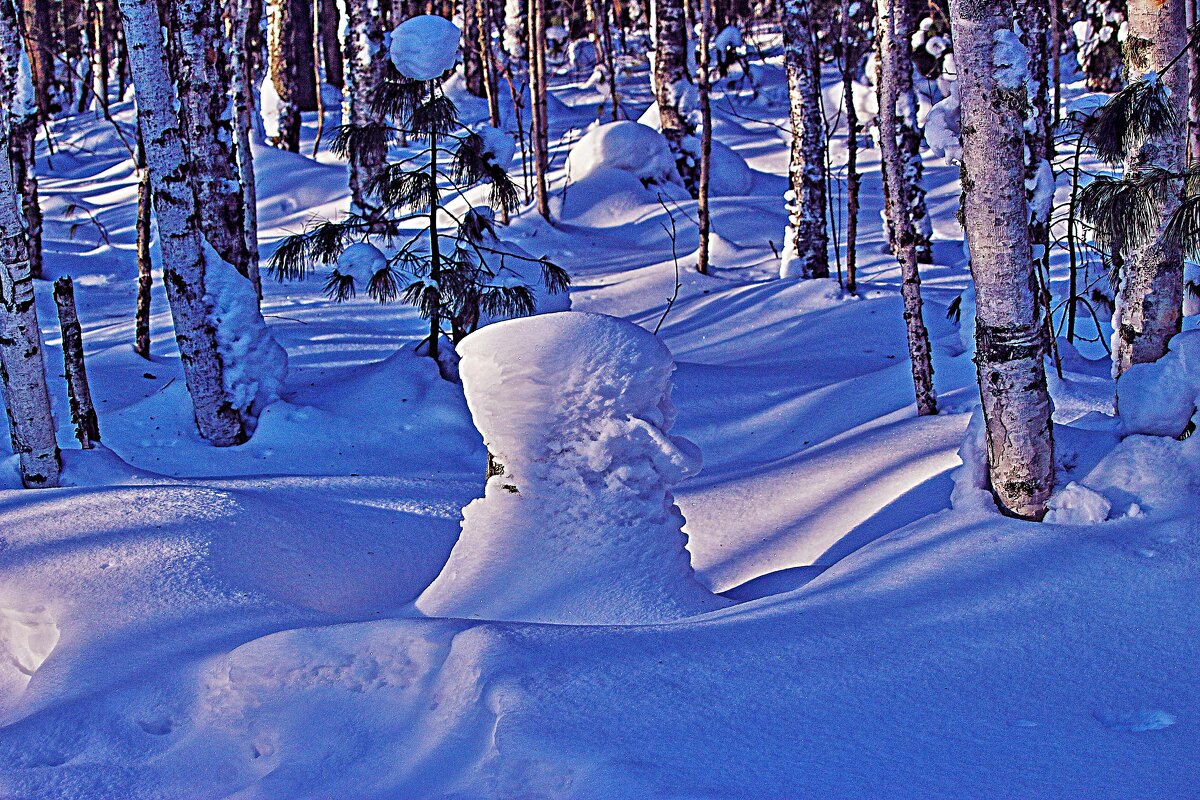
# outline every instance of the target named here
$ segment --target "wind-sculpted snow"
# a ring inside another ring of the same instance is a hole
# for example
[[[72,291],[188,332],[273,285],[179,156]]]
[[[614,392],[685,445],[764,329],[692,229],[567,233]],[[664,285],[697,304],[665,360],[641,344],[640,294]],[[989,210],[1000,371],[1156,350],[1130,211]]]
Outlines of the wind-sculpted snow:
[[[484,496],[464,509],[463,532],[445,568],[416,604],[430,616],[608,624],[659,621],[720,607],[724,602],[707,591],[695,578],[688,557],[682,517],[669,489],[701,468],[700,453],[691,442],[669,434],[675,414],[670,398],[672,362],[669,352],[653,335],[630,323],[603,315],[565,312],[495,323],[460,343],[460,373],[473,419],[502,472],[489,478]]]

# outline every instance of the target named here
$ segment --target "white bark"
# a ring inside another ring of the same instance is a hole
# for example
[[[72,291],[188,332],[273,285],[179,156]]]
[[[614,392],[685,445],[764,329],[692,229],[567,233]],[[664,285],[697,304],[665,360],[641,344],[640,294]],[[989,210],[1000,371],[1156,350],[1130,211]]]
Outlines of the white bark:
[[[1129,257],[1121,267],[1117,309],[1114,315],[1113,359],[1114,374],[1118,376],[1134,364],[1155,361],[1166,353],[1169,339],[1180,331],[1183,293],[1183,255],[1179,243],[1163,235],[1167,221],[1180,203],[1181,186],[1175,185],[1159,209],[1162,221],[1155,239]],[[1127,78],[1132,81],[1160,71],[1183,50],[1187,43],[1184,0],[1131,0],[1128,5],[1129,30],[1125,43],[1125,59]],[[1188,59],[1184,55],[1160,78],[1169,91],[1178,124],[1172,131],[1148,140],[1126,155],[1126,173],[1148,167],[1156,167],[1178,173],[1186,166],[1186,137],[1187,99],[1189,86]]]
[[[345,76],[350,125],[363,126],[384,122],[372,111],[372,98],[386,76],[387,57],[383,47],[384,33],[379,0],[346,0]],[[351,154],[350,163],[350,186],[354,205],[363,212],[369,213],[378,209],[379,203],[370,198],[367,188],[382,171],[387,159],[387,146],[364,148]]]
[[[918,413],[922,415],[937,414],[929,336],[923,320],[918,263],[922,242],[918,232],[909,184],[911,179],[920,176],[906,175],[907,162],[901,152],[903,146],[898,115],[890,112],[904,102],[913,102],[911,77],[906,81],[898,80],[897,62],[908,67],[907,74],[911,76],[907,27],[897,29],[897,7],[908,0],[878,0],[878,39],[882,65],[879,84],[880,112],[879,116],[881,157],[885,191],[885,209],[893,235],[892,248],[901,268],[904,313]],[[909,97],[901,99],[906,87]]]
[[[829,275],[827,247],[824,121],[822,117],[820,99],[820,65],[811,30],[811,6],[809,0],[785,0],[783,7],[783,29],[792,137],[789,167],[790,190],[788,235],[781,272],[784,277],[822,278]]]
[[[510,59],[523,59],[526,54],[526,28],[525,21],[527,14],[527,0],[505,0],[504,7],[504,20],[503,47],[506,54]]]
[[[952,0],[951,21],[961,90],[963,143],[963,212],[977,299],[976,358],[985,423],[991,487],[1003,509],[1023,518],[1040,519],[1045,513],[1054,480],[1051,405],[1046,385],[1044,361],[1046,342],[1036,291],[1025,196],[1023,111],[1027,101],[1024,81],[998,80],[998,40],[1011,34],[1014,10],[1011,0]]]
[[[654,52],[652,81],[660,117],[661,129],[675,155],[679,173],[694,196],[698,183],[698,162],[688,151],[686,141],[694,131],[687,117],[692,85],[688,74],[687,63],[688,36],[686,31],[684,0],[654,0],[655,19],[654,26]]]
[[[3,390],[13,450],[18,457],[23,484],[28,488],[54,487],[58,485],[61,466],[45,373],[44,355],[34,299],[34,286],[30,269],[27,238],[17,204],[17,191],[13,181],[8,158],[0,156],[0,384]],[[9,144],[7,112],[0,110],[0,154],[7,154]]]
[[[154,0],[120,0],[130,62],[144,140],[163,259],[164,281],[171,307],[186,383],[193,402],[195,419],[200,435],[218,447],[244,442],[246,433],[241,414],[228,399],[224,384],[224,366],[218,353],[217,334],[205,288],[205,260],[195,198],[191,185],[190,166],[183,147],[176,110],[176,99],[165,59],[159,16]]]
[[[191,162],[192,183],[198,205],[205,211],[200,216],[200,227],[205,238],[221,257],[258,286],[258,264],[250,264],[242,182],[233,136],[231,93],[227,91],[228,45],[218,28],[219,18],[217,7],[209,0],[177,0],[170,5],[175,18],[173,27],[179,59],[175,66],[185,147]]]

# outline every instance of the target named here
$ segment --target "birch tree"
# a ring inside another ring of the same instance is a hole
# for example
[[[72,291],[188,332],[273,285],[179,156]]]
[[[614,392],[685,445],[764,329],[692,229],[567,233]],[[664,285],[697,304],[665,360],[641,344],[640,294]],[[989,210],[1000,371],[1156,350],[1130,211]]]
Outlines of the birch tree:
[[[929,337],[923,320],[919,270],[919,248],[928,246],[928,239],[919,236],[913,197],[908,191],[911,175],[905,175],[910,162],[902,156],[901,114],[887,113],[905,103],[912,103],[911,59],[897,54],[908,54],[910,49],[908,27],[898,27],[907,15],[896,13],[908,0],[881,0],[878,4],[878,45],[882,63],[879,84],[879,127],[882,168],[885,192],[885,210],[893,235],[892,249],[900,265],[902,279],[901,290],[918,414],[929,415],[938,413],[933,382],[933,369]],[[895,62],[908,63],[907,81],[900,80]]]
[[[42,277],[42,233],[43,223],[35,167],[35,146],[39,117],[36,91],[21,33],[17,10],[10,0],[0,0],[0,69],[3,73],[4,99],[8,109],[9,143],[7,154],[10,159],[12,176],[20,198],[20,206],[25,222],[31,273],[35,279]]]
[[[1180,330],[1183,293],[1183,253],[1179,238],[1167,235],[1166,225],[1181,201],[1181,187],[1174,185],[1158,199],[1158,230],[1149,242],[1133,251],[1120,267],[1117,309],[1114,314],[1113,373],[1118,376],[1134,364],[1154,361],[1166,353],[1169,339]],[[1126,79],[1134,81],[1149,77],[1162,81],[1176,122],[1158,135],[1147,137],[1128,151],[1125,164],[1126,175],[1155,167],[1177,175],[1186,167],[1186,108],[1189,85],[1187,57],[1178,58],[1188,44],[1184,0],[1130,0],[1128,7],[1128,30],[1125,46]]]
[[[1012,0],[952,0],[951,23],[961,92],[963,216],[977,298],[976,359],[985,425],[990,483],[999,505],[1009,513],[1023,518],[1042,519],[1054,482],[1051,406],[1045,378],[1045,331],[1037,299],[1024,186],[1024,112],[1027,102],[1027,57],[1013,30],[1014,11]]]
[[[251,264],[245,228],[246,218],[242,180],[235,148],[229,91],[230,75],[227,40],[221,33],[218,7],[209,0],[177,0],[171,4],[174,21],[172,30],[180,57],[174,66],[180,103],[180,113],[185,149],[191,162],[191,177],[196,199],[203,213],[199,215],[199,224],[204,237],[222,258],[258,286],[258,264]]]
[[[685,0],[654,0],[654,52],[652,81],[659,113],[661,130],[675,156],[680,175],[691,192],[695,195],[697,184],[696,163],[685,144],[693,132],[687,116],[692,95],[692,86],[688,73],[687,58],[688,38],[685,23]]]
[[[880,120],[889,117],[896,141],[881,144],[881,159],[893,159],[896,167],[882,169],[885,195],[888,191],[888,180],[899,180],[906,209],[905,213],[910,219],[918,263],[932,263],[931,235],[932,228],[927,209],[923,184],[923,162],[920,154],[922,135],[917,119],[917,99],[913,84],[912,35],[915,28],[910,0],[877,0],[877,89],[879,96]],[[892,252],[899,255],[900,235],[893,217],[887,216],[888,243]],[[887,86],[888,98],[883,97]]]
[[[529,49],[529,63],[531,110],[531,133],[534,170],[534,187],[538,212],[546,221],[550,219],[547,179],[549,164],[548,126],[546,50],[547,44],[544,0],[527,0],[527,38]]]
[[[224,365],[219,353],[217,335],[205,289],[206,266],[189,161],[185,152],[176,109],[176,98],[167,66],[161,34],[162,27],[154,0],[119,0],[121,9],[144,142],[162,254],[164,280],[171,309],[187,387],[193,403],[195,421],[201,436],[217,446],[230,446],[244,441],[247,435],[241,414],[225,394]]]
[[[0,93],[4,102],[0,105],[0,387],[3,391],[13,452],[18,458],[23,485],[29,488],[58,486],[61,465],[45,372],[44,355],[34,298],[34,287],[29,258],[29,243],[18,204],[18,194],[7,155],[10,150],[8,108],[18,105],[14,96],[24,88],[12,82],[6,69],[0,72]],[[11,0],[0,0],[0,27],[5,32],[15,31],[16,11]],[[6,49],[12,45],[11,37],[5,35],[3,44]]]
[[[824,119],[821,111],[820,62],[811,27],[811,8],[809,0],[784,0],[782,18],[792,137],[789,166],[789,224],[781,272],[782,277],[823,278],[829,276],[827,218]]]
[[[349,119],[350,125],[358,127],[377,125],[381,123],[373,109],[373,98],[386,77],[387,59],[384,49],[383,15],[379,0],[346,0],[347,29],[344,48]],[[371,199],[368,188],[378,177],[387,160],[387,143],[382,138],[366,139],[350,153],[349,163],[351,192],[354,205],[368,217],[379,211],[379,203]]]

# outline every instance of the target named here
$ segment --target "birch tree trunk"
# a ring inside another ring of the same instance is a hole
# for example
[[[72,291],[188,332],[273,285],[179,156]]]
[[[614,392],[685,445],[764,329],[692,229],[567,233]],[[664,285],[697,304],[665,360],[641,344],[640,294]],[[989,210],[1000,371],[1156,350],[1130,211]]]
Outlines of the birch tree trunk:
[[[907,82],[899,80],[894,62],[910,60],[896,57],[898,50],[908,54],[909,46],[907,28],[898,28],[896,10],[908,0],[881,0],[878,4],[878,43],[883,62],[892,61],[893,67],[881,67],[879,89],[881,159],[885,191],[885,211],[894,235],[893,251],[900,265],[902,280],[901,290],[918,415],[930,415],[938,413],[933,382],[933,369],[929,337],[923,319],[918,263],[920,242],[911,195],[906,191],[909,182],[905,173],[909,165],[901,155],[902,140],[900,116],[886,112],[912,100],[911,68]],[[907,101],[901,96],[906,82],[909,95]]]
[[[248,29],[248,20],[252,18],[247,0],[235,0],[235,16],[230,20],[229,34],[234,46],[229,48],[229,78],[231,93],[236,168],[240,179],[243,220],[242,230],[249,277],[260,302],[262,297],[260,258],[257,235],[257,198],[256,179],[251,141],[252,135],[261,143],[261,118],[256,109],[256,85],[252,69],[255,62],[253,47],[258,40]]]
[[[811,28],[811,8],[809,0],[784,0],[782,18],[792,137],[789,166],[790,196],[788,204],[789,218],[788,236],[781,271],[782,277],[823,278],[829,275],[828,248],[824,126],[821,110],[820,85],[820,63]]]
[[[1200,49],[1194,46],[1188,50],[1189,87],[1188,102],[1188,138],[1187,157],[1189,165],[1200,162]],[[1189,31],[1193,30],[1197,23],[1197,12],[1200,7],[1196,0],[1185,0],[1186,26]]]
[[[880,119],[885,115],[885,109],[891,111],[897,144],[895,148],[881,148],[881,157],[898,159],[900,166],[894,170],[883,170],[884,192],[888,193],[889,174],[899,177],[912,226],[918,263],[932,263],[931,235],[932,228],[926,205],[923,183],[923,163],[920,153],[922,134],[917,122],[918,103],[914,87],[911,38],[915,28],[910,0],[897,1],[877,0],[877,26],[878,78],[876,83],[879,96]],[[900,234],[890,216],[887,221],[888,246],[891,252],[898,255]],[[890,86],[891,101],[885,102],[883,97],[885,83]]]
[[[34,286],[29,267],[28,244],[17,204],[17,195],[7,157],[0,157],[0,384],[3,390],[13,451],[18,457],[23,484],[27,489],[58,486],[61,465],[45,372],[44,356],[34,299]],[[8,152],[8,114],[0,108],[0,155]],[[7,7],[10,0],[0,0]]]
[[[545,220],[550,221],[547,175],[549,166],[547,105],[546,36],[544,0],[527,0],[528,18],[529,61],[532,129],[531,133],[534,168],[535,195],[538,210]]]
[[[154,0],[120,0],[132,75],[143,134],[161,248],[164,277],[187,387],[192,399],[196,424],[201,436],[218,447],[243,443],[246,433],[241,415],[226,396],[223,364],[219,355],[216,331],[205,289],[205,260],[190,167],[183,145],[176,109],[176,99],[166,62],[161,34],[162,27]]]
[[[257,286],[257,264],[251,264],[248,250],[243,189],[235,149],[228,87],[230,71],[225,37],[220,35],[217,5],[209,0],[176,0],[170,4],[175,17],[173,30],[180,59],[174,66],[180,104],[180,112],[185,148],[191,162],[191,180],[197,202],[203,213],[199,215],[200,227],[205,238],[221,257]]]
[[[71,415],[81,449],[93,449],[95,444],[101,440],[97,416],[91,395],[85,365],[81,327],[77,314],[71,277],[63,277],[54,282],[53,294],[57,308],[63,345],[64,370],[67,383]]]
[[[350,125],[361,126],[383,123],[372,110],[372,99],[386,76],[387,57],[384,51],[384,32],[379,0],[346,0],[347,30],[345,44],[346,82]],[[357,148],[350,158],[350,186],[354,205],[368,216],[379,211],[379,203],[371,198],[367,188],[382,171],[387,159],[387,144],[381,141],[376,144]]]
[[[1122,266],[1113,328],[1113,371],[1117,377],[1134,364],[1156,361],[1166,352],[1169,339],[1180,331],[1183,293],[1183,254],[1177,238],[1164,235],[1165,225],[1180,203],[1181,188],[1177,185],[1167,192],[1159,210],[1161,222],[1155,239],[1128,257]],[[1161,70],[1187,46],[1184,0],[1131,0],[1128,5],[1128,34],[1124,45],[1127,80],[1134,81]],[[1169,91],[1178,124],[1172,131],[1149,139],[1126,155],[1126,173],[1151,166],[1179,173],[1186,165],[1186,107],[1189,88],[1188,62],[1185,56],[1159,78]]]
[[[661,130],[675,156],[678,170],[690,192],[695,196],[697,189],[697,162],[686,147],[685,141],[694,132],[686,117],[686,103],[691,91],[687,56],[688,38],[685,21],[685,0],[654,0],[654,52],[652,81],[659,113]]]
[[[1050,399],[1047,391],[1044,362],[1046,342],[1036,291],[1025,198],[1023,110],[1027,102],[1024,78],[996,65],[1004,58],[998,43],[1012,37],[1014,10],[1011,0],[952,0],[951,23],[962,98],[963,164],[963,214],[977,299],[976,358],[985,425],[991,487],[1002,509],[1021,518],[1042,519],[1054,484],[1054,470]]]
[[[701,141],[697,206],[699,237],[697,271],[708,275],[710,254],[709,238],[710,228],[709,194],[711,177],[712,122],[710,91],[710,44],[712,21],[712,0],[700,0],[699,71],[698,87],[701,116]]]
[[[31,274],[35,279],[43,276],[42,247],[42,234],[43,222],[38,193],[38,184],[35,171],[35,145],[38,122],[38,110],[36,92],[30,74],[20,66],[26,54],[22,39],[17,11],[11,0],[0,0],[0,65],[2,92],[8,109],[9,139],[8,155],[11,165],[12,177],[19,193],[21,210],[25,221]]]

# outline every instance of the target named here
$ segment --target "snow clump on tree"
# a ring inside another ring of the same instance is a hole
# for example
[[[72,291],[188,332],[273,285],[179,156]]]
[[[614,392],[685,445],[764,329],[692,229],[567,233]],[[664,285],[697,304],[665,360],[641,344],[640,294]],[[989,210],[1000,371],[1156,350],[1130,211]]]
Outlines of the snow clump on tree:
[[[462,31],[452,22],[442,17],[431,15],[422,15],[405,20],[392,32],[389,53],[390,59],[401,74],[414,80],[425,81],[436,79],[454,67],[458,59]]]
[[[601,314],[565,312],[500,322],[484,328],[460,342],[460,373],[471,414],[499,468],[488,480],[484,496],[466,506],[460,537],[443,571],[417,601],[417,608],[432,616],[595,624],[645,623],[674,619],[723,606],[725,601],[709,592],[694,576],[682,528],[684,521],[670,488],[701,468],[700,453],[690,441],[669,434],[675,415],[670,399],[673,364],[669,351],[656,337],[632,323]]]

